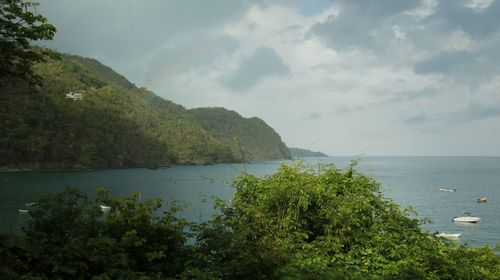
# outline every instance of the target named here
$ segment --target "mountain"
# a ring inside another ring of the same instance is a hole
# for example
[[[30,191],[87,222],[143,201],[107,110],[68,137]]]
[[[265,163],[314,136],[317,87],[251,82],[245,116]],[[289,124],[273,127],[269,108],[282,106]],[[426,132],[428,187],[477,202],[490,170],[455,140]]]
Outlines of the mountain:
[[[0,89],[0,169],[66,169],[89,168],[120,168],[154,166],[174,164],[204,164],[238,161],[226,139],[230,136],[215,134],[200,126],[194,111],[186,109],[182,106],[161,98],[143,88],[138,88],[121,75],[96,60],[72,55],[61,55],[61,59],[48,61],[35,65],[34,70],[43,77],[42,87],[33,88],[21,81],[14,78],[2,83]],[[256,147],[264,151],[252,151],[265,159],[275,158],[279,155],[271,154],[266,158],[267,147]],[[261,135],[264,139],[277,137],[271,128],[273,135]],[[265,122],[258,120],[262,122],[259,126],[266,127]]]
[[[205,129],[210,135],[219,140],[224,144],[230,146],[233,156],[241,160],[289,159],[291,159],[288,149],[282,141],[280,136],[268,125],[262,120],[256,117],[248,118],[244,118],[237,113],[223,108],[215,107],[209,108],[197,108],[189,110],[193,117],[193,121]]]
[[[316,152],[309,150],[300,148],[296,148],[290,147],[289,149],[290,153],[293,158],[308,157],[327,157],[329,156],[321,152]]]

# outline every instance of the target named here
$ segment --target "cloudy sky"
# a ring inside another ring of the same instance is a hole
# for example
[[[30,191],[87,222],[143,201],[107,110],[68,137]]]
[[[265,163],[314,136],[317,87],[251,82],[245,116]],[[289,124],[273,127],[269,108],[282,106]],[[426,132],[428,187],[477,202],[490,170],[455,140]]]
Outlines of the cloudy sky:
[[[500,155],[500,0],[386,0],[374,1],[352,0],[258,0],[254,1],[218,0],[207,1],[201,0],[42,0],[38,11],[59,29],[54,40],[42,44],[61,51],[95,58],[115,69],[137,85],[146,87],[163,97],[190,108],[204,106],[222,106],[235,111],[246,117],[256,116],[262,118],[278,132],[287,145],[319,150],[334,155]]]

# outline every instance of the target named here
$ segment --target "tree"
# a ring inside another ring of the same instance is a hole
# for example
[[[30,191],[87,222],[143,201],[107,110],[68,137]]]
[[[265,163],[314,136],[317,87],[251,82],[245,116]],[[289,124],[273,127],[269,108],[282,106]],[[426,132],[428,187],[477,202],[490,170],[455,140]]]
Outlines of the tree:
[[[46,56],[53,56],[52,52],[30,46],[30,41],[44,40],[48,40],[52,39],[56,31],[55,27],[47,22],[46,18],[36,12],[36,8],[39,4],[35,1],[15,0],[0,0],[0,84],[4,82],[5,78],[10,77],[20,78],[31,84],[39,85],[42,79],[31,69],[34,63],[43,61]]]

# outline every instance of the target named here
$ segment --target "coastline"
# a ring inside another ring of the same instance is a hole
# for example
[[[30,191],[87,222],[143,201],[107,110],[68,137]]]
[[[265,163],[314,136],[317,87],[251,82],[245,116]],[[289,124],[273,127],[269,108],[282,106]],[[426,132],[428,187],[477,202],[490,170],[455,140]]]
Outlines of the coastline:
[[[236,160],[232,161],[217,161],[213,162],[199,161],[192,161],[180,162],[158,165],[142,165],[130,166],[118,167],[114,166],[102,167],[65,167],[64,164],[30,164],[10,166],[0,166],[0,173],[31,172],[53,172],[76,171],[89,171],[112,170],[141,169],[156,170],[161,169],[165,169],[170,168],[176,166],[205,166],[221,164],[239,164],[243,162],[240,160]],[[287,158],[278,159],[272,158],[274,159],[259,159],[264,161],[279,160],[286,160]],[[250,163],[248,160],[246,163]]]

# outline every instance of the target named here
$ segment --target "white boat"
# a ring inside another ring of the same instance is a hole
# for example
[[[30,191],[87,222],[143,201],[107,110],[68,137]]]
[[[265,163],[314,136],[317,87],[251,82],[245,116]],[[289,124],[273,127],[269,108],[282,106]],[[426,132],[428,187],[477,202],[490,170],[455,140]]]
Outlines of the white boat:
[[[26,208],[27,207],[30,207],[35,205],[39,203],[36,202],[32,202],[28,203],[25,203]]]
[[[101,210],[104,212],[110,211],[111,207],[106,205],[100,205]]]
[[[450,239],[458,239],[460,237],[461,233],[438,233],[436,236],[445,238]]]
[[[20,209],[18,210],[20,214],[24,214],[29,212],[29,210],[24,209]]]
[[[456,189],[452,188],[440,188],[439,190],[442,192],[456,192]]]
[[[481,198],[477,198],[477,202],[480,203],[482,203],[487,202],[487,198],[485,197],[479,197]]]
[[[461,216],[459,217],[455,217],[453,218],[453,222],[468,223],[476,223],[480,221],[482,219],[478,217],[468,216]]]

